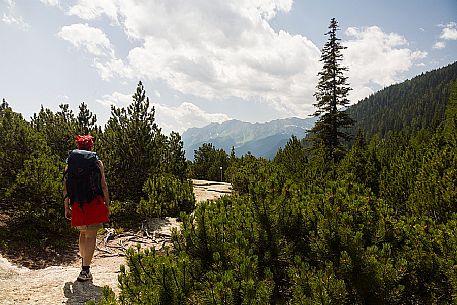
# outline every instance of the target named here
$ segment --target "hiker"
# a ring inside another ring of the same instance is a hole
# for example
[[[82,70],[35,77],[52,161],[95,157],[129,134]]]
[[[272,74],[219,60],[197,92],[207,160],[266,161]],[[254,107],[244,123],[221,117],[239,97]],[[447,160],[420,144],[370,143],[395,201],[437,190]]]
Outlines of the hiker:
[[[105,177],[103,164],[95,152],[92,151],[94,144],[94,138],[90,135],[86,135],[82,136],[78,135],[75,140],[77,149],[71,151],[67,159],[67,164],[64,175],[64,195],[65,217],[71,221],[71,226],[76,228],[80,231],[79,240],[79,253],[82,259],[82,269],[77,279],[79,281],[85,281],[92,280],[92,275],[90,271],[90,266],[93,256],[96,244],[96,236],[99,229],[103,228],[103,223],[109,222],[109,205],[110,201]]]

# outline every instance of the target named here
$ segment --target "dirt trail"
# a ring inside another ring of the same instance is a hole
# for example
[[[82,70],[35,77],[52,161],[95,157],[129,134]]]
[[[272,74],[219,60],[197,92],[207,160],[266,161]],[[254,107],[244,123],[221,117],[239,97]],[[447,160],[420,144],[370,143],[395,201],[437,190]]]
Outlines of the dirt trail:
[[[138,232],[133,232],[117,235],[109,235],[113,232],[108,229],[108,234],[99,237],[91,269],[94,277],[92,282],[79,283],[75,280],[80,270],[80,260],[73,261],[70,266],[53,266],[42,269],[34,270],[12,264],[0,255],[0,305],[40,304],[47,305],[62,304],[75,305],[84,304],[91,299],[98,300],[102,293],[103,286],[108,285],[118,294],[117,279],[120,264],[124,264],[123,249],[133,246],[139,243],[146,247],[154,247],[159,250],[166,245],[170,238],[173,226],[179,229],[179,222],[174,218],[167,218],[163,219],[152,219]],[[194,180],[194,191],[197,202],[214,199],[231,192],[231,184],[202,180]]]

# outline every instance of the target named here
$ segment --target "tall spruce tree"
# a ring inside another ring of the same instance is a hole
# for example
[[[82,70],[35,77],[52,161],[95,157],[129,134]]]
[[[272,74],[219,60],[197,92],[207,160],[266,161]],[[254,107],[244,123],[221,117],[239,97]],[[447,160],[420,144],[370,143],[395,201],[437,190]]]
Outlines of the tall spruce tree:
[[[348,140],[350,137],[348,133],[341,130],[352,126],[354,122],[344,110],[344,107],[349,104],[348,93],[351,89],[347,82],[347,77],[343,74],[349,69],[340,65],[343,58],[341,50],[347,48],[340,44],[340,40],[337,36],[338,24],[335,18],[332,18],[329,27],[330,30],[326,33],[329,37],[321,52],[321,57],[320,61],[324,63],[322,71],[318,73],[319,79],[317,90],[314,95],[317,102],[313,105],[318,108],[313,115],[320,116],[314,127],[310,131],[310,139],[314,148],[322,147],[325,151],[326,155],[329,160],[338,161],[344,156],[344,148],[342,144],[342,140]]]

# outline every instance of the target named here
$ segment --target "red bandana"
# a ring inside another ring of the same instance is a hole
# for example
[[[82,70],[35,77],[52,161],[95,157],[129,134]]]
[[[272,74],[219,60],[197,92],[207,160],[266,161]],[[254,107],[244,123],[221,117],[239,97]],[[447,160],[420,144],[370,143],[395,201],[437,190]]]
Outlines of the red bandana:
[[[92,149],[92,148],[94,144],[94,138],[90,135],[83,135],[85,136],[77,135],[75,139],[78,149],[83,149],[88,150]]]

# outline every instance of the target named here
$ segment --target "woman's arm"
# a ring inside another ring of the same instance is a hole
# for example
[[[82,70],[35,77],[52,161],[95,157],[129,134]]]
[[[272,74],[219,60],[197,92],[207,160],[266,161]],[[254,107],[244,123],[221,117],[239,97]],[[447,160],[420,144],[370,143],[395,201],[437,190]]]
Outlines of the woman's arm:
[[[108,189],[105,176],[104,170],[104,166],[101,160],[98,160],[99,165],[100,169],[101,177],[101,185],[104,197],[105,204],[108,206],[109,206],[110,202]]]

